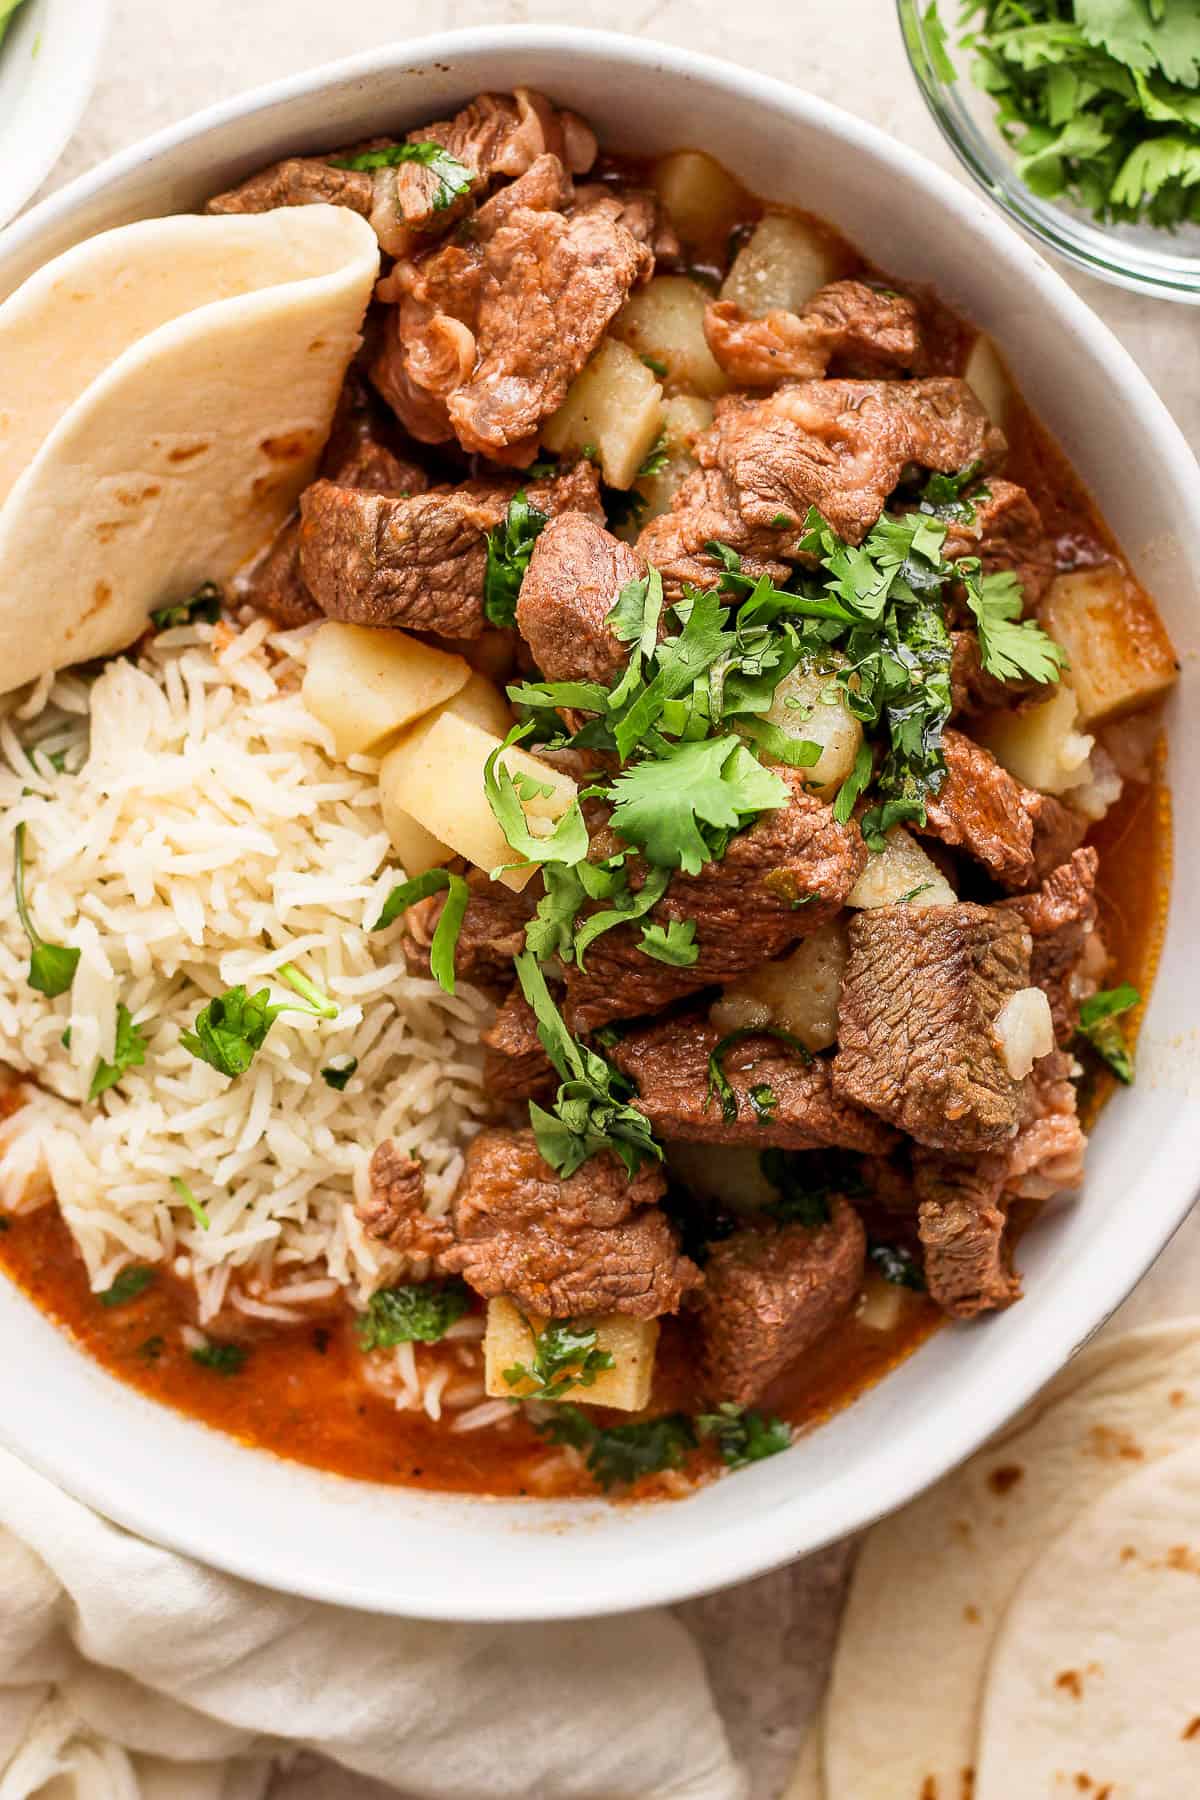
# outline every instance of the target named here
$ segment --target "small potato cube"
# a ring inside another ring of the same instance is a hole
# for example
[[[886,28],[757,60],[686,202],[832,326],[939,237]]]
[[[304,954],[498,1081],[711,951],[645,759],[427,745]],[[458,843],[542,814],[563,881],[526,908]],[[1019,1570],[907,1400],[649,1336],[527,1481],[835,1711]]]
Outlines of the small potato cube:
[[[394,750],[385,753],[380,770],[380,794],[384,825],[404,871],[411,878],[451,859],[455,852],[417,822],[406,809],[404,799],[412,752],[417,740],[446,712],[503,739],[513,720],[505,698],[489,679],[473,671],[464,686],[452,697],[418,720],[405,734],[401,742],[409,751],[393,762]]]
[[[373,748],[462,689],[472,672],[465,659],[434,648],[400,630],[371,628],[329,620],[312,637],[301,693],[307,709],[332,730],[338,755],[344,759]]]
[[[491,679],[478,672],[472,672],[463,687],[450,699],[421,719],[406,732],[404,742],[410,742],[419,734],[430,728],[444,714],[449,713],[501,738],[507,735],[513,723],[512,712],[504,695]]]
[[[841,262],[832,237],[816,224],[791,214],[766,214],[736,256],[721,289],[721,298],[736,303],[746,314],[758,318],[774,310],[798,311],[819,289],[839,277]]]
[[[670,510],[674,495],[698,466],[694,453],[695,440],[712,424],[713,408],[709,400],[689,395],[677,395],[666,400],[663,407],[663,426],[665,461],[657,473],[639,478],[634,491],[643,503],[615,530],[617,535],[632,543],[649,521]]]
[[[614,1368],[600,1372],[591,1387],[576,1386],[560,1397],[576,1404],[605,1406],[628,1411],[640,1411],[649,1404],[659,1324],[614,1313],[576,1322],[596,1329],[596,1348],[613,1356]],[[532,1382],[508,1383],[504,1371],[518,1365],[531,1367],[535,1353],[534,1335],[543,1328],[547,1320],[536,1316],[526,1317],[510,1299],[501,1296],[488,1301],[485,1340],[485,1391],[491,1397],[518,1398],[530,1392]]]
[[[517,860],[488,804],[484,786],[485,761],[504,740],[478,725],[447,710],[429,727],[403,739],[388,755],[381,770],[381,791],[386,792],[387,802],[412,818],[439,842],[487,872]],[[558,820],[577,797],[576,782],[514,745],[505,751],[501,761],[513,776],[523,772],[552,791],[523,803],[527,819]],[[533,874],[532,866],[506,870],[497,878],[515,891],[521,891]]]
[[[722,258],[729,235],[746,210],[746,194],[737,181],[716,160],[702,151],[682,150],[663,157],[654,170],[653,183],[672,225],[685,245]]]
[[[965,379],[993,422],[1003,429],[1014,399],[1014,391],[1012,381],[991,339],[983,333],[977,337],[969,354],[965,371]]]
[[[954,904],[957,897],[946,877],[916,840],[898,825],[887,834],[885,848],[880,852],[871,854],[866,867],[847,897],[846,905],[859,909],[870,909],[904,902],[914,908]]]
[[[586,451],[598,460],[604,480],[613,487],[629,488],[657,438],[662,423],[662,390],[653,372],[628,345],[607,337],[573,382],[562,405],[545,426],[542,435],[545,446],[557,454]]]
[[[612,325],[612,335],[630,347],[640,358],[649,358],[667,372],[660,376],[667,394],[682,392],[714,397],[727,391],[731,384],[711,352],[703,328],[709,294],[700,284],[683,275],[665,275],[656,277],[630,298]]]
[[[795,669],[779,683],[764,718],[791,738],[821,744],[820,760],[803,771],[807,787],[821,799],[831,800],[852,769],[863,736],[862,727],[846,705],[831,671]],[[770,760],[769,750],[763,747],[764,760]]]
[[[412,878],[450,861],[454,854],[451,848],[436,838],[394,802],[394,784],[385,788],[381,781],[381,800],[384,825],[393,849],[406,876]]]
[[[995,712],[977,722],[976,735],[1010,773],[1027,786],[1052,795],[1062,794],[1090,779],[1089,756],[1095,740],[1078,729],[1078,701],[1075,692],[1063,683],[1049,700],[1017,712]]]
[[[828,1048],[837,1041],[838,1003],[848,951],[845,925],[835,918],[811,933],[788,956],[758,965],[729,984],[710,1010],[710,1020],[724,1033],[767,1025],[786,1030],[813,1052]]]
[[[912,1291],[870,1270],[864,1278],[863,1293],[855,1318],[863,1328],[877,1332],[890,1332],[898,1326],[913,1297]]]
[[[1056,577],[1040,609],[1042,625],[1066,649],[1071,666],[1067,678],[1078,699],[1080,724],[1089,730],[1164,696],[1178,677],[1178,666],[1172,644],[1152,603],[1115,563]]]
[[[666,1146],[667,1167],[687,1190],[698,1197],[718,1202],[722,1208],[735,1213],[752,1213],[779,1200],[779,1193],[762,1172],[759,1150],[756,1146],[705,1144],[675,1140]]]

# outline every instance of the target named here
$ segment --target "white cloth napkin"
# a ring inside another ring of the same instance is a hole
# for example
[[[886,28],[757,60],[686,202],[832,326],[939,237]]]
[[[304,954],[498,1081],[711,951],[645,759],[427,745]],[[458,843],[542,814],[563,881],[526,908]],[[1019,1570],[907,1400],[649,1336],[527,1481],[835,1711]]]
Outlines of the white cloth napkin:
[[[681,1625],[665,1612],[542,1626],[448,1625],[382,1618],[274,1594],[148,1544],[97,1517],[5,1452],[0,1452],[0,1800],[258,1800],[377,1800],[394,1793],[416,1800],[666,1800],[745,1800],[745,1783],[734,1766],[695,1645]]]

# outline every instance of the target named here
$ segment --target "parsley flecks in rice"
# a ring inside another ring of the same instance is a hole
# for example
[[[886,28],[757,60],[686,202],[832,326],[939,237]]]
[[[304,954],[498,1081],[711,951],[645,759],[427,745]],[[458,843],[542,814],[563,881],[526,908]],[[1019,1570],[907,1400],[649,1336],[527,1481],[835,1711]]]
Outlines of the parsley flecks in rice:
[[[0,864],[0,1061],[39,1080],[28,1104],[0,1126],[0,1205],[18,1210],[58,1196],[97,1290],[107,1290],[129,1256],[159,1264],[185,1252],[200,1293],[202,1321],[219,1309],[231,1276],[270,1287],[309,1265],[327,1266],[359,1307],[374,1287],[403,1277],[403,1260],[363,1234],[352,1214],[372,1146],[394,1132],[421,1157],[431,1211],[446,1209],[461,1166],[460,1150],[482,1101],[479,1036],[487,1003],[465,983],[450,997],[426,975],[405,976],[398,941],[404,926],[372,931],[396,877],[374,777],[335,762],[299,695],[306,639],[258,620],[239,636],[200,620],[107,665],[93,681],[71,671],[57,678],[35,717],[17,717],[27,693],[0,701],[0,842],[22,822],[42,935],[81,949],[71,991],[52,998],[28,986],[29,946],[13,906],[11,855]],[[205,1003],[238,984],[294,1000],[279,967],[293,961],[338,1007],[336,1019],[282,1012],[246,1073],[230,1081],[179,1041]],[[115,1062],[118,1017],[135,1022],[146,1051],[89,1105],[95,1069]],[[355,1059],[359,1080],[339,1086],[322,1073]],[[204,1230],[178,1193],[184,1182],[210,1223]],[[49,759],[67,748],[68,774]]]

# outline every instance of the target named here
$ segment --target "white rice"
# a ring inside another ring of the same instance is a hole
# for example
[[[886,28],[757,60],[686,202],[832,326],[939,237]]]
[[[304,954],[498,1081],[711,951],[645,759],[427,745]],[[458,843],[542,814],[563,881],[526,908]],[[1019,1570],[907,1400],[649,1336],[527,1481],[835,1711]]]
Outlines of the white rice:
[[[197,624],[160,634],[137,657],[112,659],[94,681],[70,672],[0,706],[0,1062],[37,1079],[21,1109],[0,1126],[0,1209],[20,1211],[56,1198],[98,1290],[131,1258],[169,1265],[194,1281],[201,1325],[227,1304],[248,1318],[292,1323],[343,1290],[354,1305],[405,1272],[398,1258],[365,1235],[353,1213],[373,1146],[389,1135],[423,1159],[430,1212],[446,1211],[484,1103],[479,1034],[489,1003],[468,986],[449,998],[426,975],[406,973],[398,944],[402,923],[376,935],[369,928],[400,873],[390,855],[372,759],[335,760],[330,737],[299,699],[307,632],[277,632],[261,618],[240,631]],[[230,1082],[179,1043],[207,999],[239,983],[294,999],[275,971],[291,961],[342,1009],[334,1022],[284,1013],[246,1074]],[[453,1372],[472,1406],[479,1399],[477,1328],[440,1354],[397,1352],[398,1401],[439,1416]],[[51,1001],[28,986],[29,947],[15,914],[10,847],[17,823],[26,822],[26,897],[41,936],[82,951],[71,992]],[[111,1061],[119,1001],[147,1037],[146,1064],[129,1069],[95,1104],[85,1098],[98,1057]],[[359,1065],[342,1093],[322,1080],[321,1068],[353,1056]],[[211,1221],[203,1230],[170,1182],[177,1177],[191,1189]],[[56,773],[46,758],[65,750],[66,772]],[[462,1376],[463,1347],[477,1374]]]

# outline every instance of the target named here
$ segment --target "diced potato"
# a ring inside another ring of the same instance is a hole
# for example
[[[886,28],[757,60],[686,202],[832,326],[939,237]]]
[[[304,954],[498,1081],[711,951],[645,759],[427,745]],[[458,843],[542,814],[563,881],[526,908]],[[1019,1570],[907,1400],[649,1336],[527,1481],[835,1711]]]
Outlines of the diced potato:
[[[739,251],[721,288],[721,298],[736,303],[749,316],[760,317],[774,310],[798,311],[819,289],[838,277],[840,260],[832,238],[814,223],[790,214],[766,214]]]
[[[898,1326],[912,1298],[912,1291],[896,1283],[889,1281],[874,1271],[868,1271],[864,1279],[863,1293],[856,1315],[857,1322],[867,1329],[878,1332],[890,1332]]]
[[[762,717],[793,739],[821,744],[820,760],[803,771],[805,782],[811,792],[823,799],[831,799],[852,769],[863,735],[861,723],[850,712],[830,670],[800,668],[793,670],[776,687],[770,708]],[[764,745],[759,751],[765,761],[772,760]]]
[[[698,395],[685,394],[672,396],[665,401],[663,408],[663,431],[669,447],[694,451],[696,439],[713,424],[714,411],[711,401]]]
[[[1164,696],[1178,677],[1178,666],[1172,645],[1152,603],[1115,563],[1056,577],[1040,609],[1042,625],[1066,649],[1070,663],[1068,680],[1078,698],[1080,723],[1089,730]]]
[[[481,673],[472,672],[463,687],[450,699],[421,719],[406,732],[404,741],[408,742],[432,726],[442,714],[450,713],[495,735],[504,737],[513,726],[513,716],[505,696],[493,682]]]
[[[1057,688],[1051,699],[1018,712],[995,712],[977,721],[976,736],[1019,781],[1042,792],[1057,795],[1088,781],[1091,772],[1088,759],[1095,740],[1078,729],[1079,704],[1075,692],[1064,683]]]
[[[710,1020],[724,1033],[770,1025],[789,1032],[815,1053],[836,1043],[840,989],[848,953],[845,924],[835,918],[813,931],[786,957],[760,964],[730,983],[710,1009]]]
[[[659,1326],[656,1320],[642,1320],[615,1313],[576,1322],[596,1330],[596,1348],[613,1356],[614,1368],[599,1373],[591,1387],[576,1386],[560,1397],[573,1403],[639,1411],[649,1404]],[[530,1390],[530,1382],[508,1383],[503,1372],[517,1365],[531,1366],[535,1353],[534,1337],[547,1322],[542,1317],[528,1317],[508,1298],[500,1297],[489,1300],[484,1344],[486,1393],[491,1397],[519,1398]]]
[[[306,708],[333,731],[337,754],[344,759],[373,748],[464,688],[472,670],[464,659],[434,648],[400,630],[371,628],[329,620],[319,628],[310,642],[307,668],[301,690]]]
[[[640,358],[650,358],[667,372],[659,375],[668,394],[682,392],[714,397],[727,391],[731,384],[710,350],[704,331],[705,312],[710,295],[700,284],[682,275],[661,275],[633,294],[613,323],[611,335],[629,346]]]
[[[413,819],[438,841],[487,872],[516,860],[488,803],[484,788],[485,761],[503,741],[501,737],[447,710],[431,726],[408,735],[386,756],[381,772],[381,791],[387,790],[388,802]],[[525,773],[552,791],[523,802],[527,819],[558,820],[576,798],[578,785],[569,777],[514,745],[505,750],[501,763],[514,775]],[[507,870],[497,878],[516,892],[525,887],[533,872],[532,866]]]
[[[745,212],[746,196],[740,185],[717,161],[704,152],[684,150],[663,157],[654,170],[653,183],[672,225],[685,245],[723,259],[728,236]]]
[[[613,487],[629,488],[658,436],[662,419],[662,389],[654,374],[628,345],[608,337],[573,382],[561,407],[545,425],[542,435],[545,446],[557,454],[586,451],[598,460],[604,480]]]
[[[712,424],[713,410],[712,401],[693,395],[676,395],[666,400],[663,407],[662,433],[664,438],[665,462],[657,474],[641,477],[637,482],[634,490],[643,503],[615,532],[629,542],[635,542],[645,524],[670,510],[675,493],[698,466],[694,453],[695,440]]]
[[[994,345],[989,337],[981,333],[976,339],[968,358],[964,378],[993,422],[1003,429],[1014,399],[1014,391],[1012,381]]]
[[[384,826],[405,876],[412,878],[450,861],[454,854],[451,848],[436,838],[395,802],[395,784],[385,786],[381,783],[381,800]]]
[[[901,827],[895,826],[888,832],[883,851],[870,854],[866,867],[847,897],[846,906],[864,910],[900,903],[918,907],[954,904],[957,896],[943,873],[917,841]]]
[[[667,1146],[667,1166],[686,1189],[700,1198],[713,1201],[735,1213],[752,1213],[778,1200],[779,1193],[762,1172],[759,1150],[750,1146],[706,1144],[675,1141]]]
[[[396,747],[407,746],[407,753],[394,760],[395,751],[385,753],[380,770],[380,792],[384,826],[406,875],[412,877],[449,860],[455,852],[416,821],[406,809],[407,772],[411,763],[412,751],[419,738],[446,712],[503,739],[512,725],[512,715],[504,697],[491,681],[473,671],[464,686],[453,696],[412,725]]]

